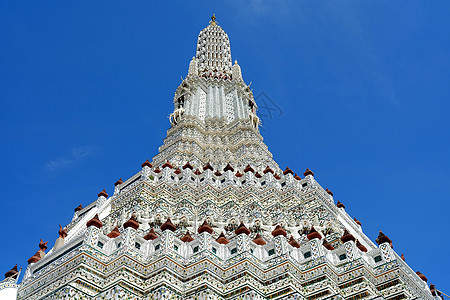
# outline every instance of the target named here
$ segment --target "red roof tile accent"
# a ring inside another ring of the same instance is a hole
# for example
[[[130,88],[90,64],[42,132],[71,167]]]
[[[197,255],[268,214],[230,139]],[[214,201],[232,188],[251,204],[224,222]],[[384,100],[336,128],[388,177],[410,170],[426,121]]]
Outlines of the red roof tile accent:
[[[355,223],[360,226],[361,226],[361,222],[355,218],[354,219]]]
[[[262,178],[262,174],[261,176],[257,171],[255,174],[256,179],[257,178]]]
[[[253,240],[254,243],[258,245],[265,245],[266,243],[266,242],[259,234],[258,232]]]
[[[139,223],[138,223],[136,218],[134,214],[133,214],[128,221],[125,222],[123,226],[124,228],[128,228],[130,227],[136,230],[139,228]]]
[[[246,227],[242,221],[241,222],[239,226],[235,231],[235,234],[238,235],[243,233],[247,235],[251,234],[250,233],[250,230]]]
[[[224,245],[229,243],[230,242],[225,236],[223,232],[219,235],[219,236],[216,241],[221,244],[225,244]]]
[[[318,240],[322,239],[322,237],[320,233],[315,230],[314,226],[312,226],[310,230],[310,231],[307,236],[308,240],[311,240],[315,238],[320,239]]]
[[[208,162],[203,168],[204,172],[205,171],[208,169],[212,171],[214,171],[214,170],[210,163]]]
[[[162,165],[162,169],[163,168],[169,167],[167,168],[173,169],[173,167],[167,159],[167,162]]]
[[[121,235],[121,234],[117,226],[107,235],[110,238],[115,238]]]
[[[248,164],[244,170],[244,173],[251,172],[255,173],[253,172],[255,172],[253,168]]]
[[[48,241],[44,243],[42,239],[41,238],[39,245],[40,250],[42,251],[46,251],[48,247],[47,246]]]
[[[269,172],[272,172],[270,173],[274,174],[274,172],[268,165],[265,170],[264,169],[263,174],[265,174]]]
[[[343,243],[347,243],[345,242],[351,241],[355,242],[356,241],[355,237],[351,234],[349,233],[347,229],[345,229],[343,234],[341,238],[340,238],[342,242]]]
[[[217,170],[214,174],[214,175],[219,176],[221,176],[223,174],[221,173]]]
[[[152,168],[153,167],[149,160],[148,159],[143,163],[141,165],[142,168],[146,166],[150,168]]]
[[[183,242],[188,243],[194,240],[194,237],[193,239],[191,235],[189,231],[189,229],[186,233],[181,239]]]
[[[98,197],[102,197],[102,196],[106,198],[108,198],[108,195],[105,189],[103,189],[98,195]]]
[[[235,176],[239,178],[243,176],[243,174],[241,174],[238,170],[235,175]]]
[[[357,248],[363,252],[367,252],[368,251],[366,247],[359,242],[359,240],[356,240],[356,244]]]
[[[298,248],[300,248],[300,244],[296,241],[292,235],[291,235],[289,240],[289,244],[293,247]]]
[[[427,282],[427,277],[420,272],[418,271],[416,271],[416,273],[419,277],[420,279],[426,282]]]
[[[301,177],[296,174],[298,173],[295,173],[294,178],[297,180],[301,180]]]
[[[345,205],[343,204],[338,200],[336,206],[339,208],[344,208],[345,210]]]
[[[38,251],[31,257],[27,260],[28,264],[35,263],[39,261],[40,260],[41,260],[40,250]]]
[[[393,248],[392,243],[392,241],[381,231],[379,231],[379,234],[376,240],[376,242],[379,246],[380,245],[384,243],[389,243]]]
[[[234,172],[234,168],[228,163],[223,170],[224,172],[229,171],[230,171]]]
[[[324,238],[322,245],[327,249],[331,251],[332,250],[334,250],[334,247],[325,239]]]
[[[161,231],[169,230],[173,232],[176,230],[176,226],[172,223],[170,218],[168,217],[165,223],[161,225]]]
[[[157,238],[158,236],[152,227],[151,229],[143,238],[146,240],[153,240]]]
[[[404,262],[405,261],[405,257],[403,253],[401,254],[401,258]]]
[[[214,233],[213,232],[213,230],[211,226],[210,226],[206,220],[204,220],[203,224],[198,228],[198,232],[199,234],[203,232],[208,232],[210,234]]]
[[[305,177],[309,175],[314,176],[314,173],[310,170],[307,168],[305,172],[303,174]]]
[[[201,175],[202,174],[200,170],[199,171],[198,167],[194,173],[196,175]]]
[[[160,167],[156,167],[154,170],[154,173],[158,174],[159,173],[162,171],[158,168]]]
[[[178,175],[179,174],[183,172],[178,168],[173,172]]]
[[[94,226],[100,229],[101,227],[102,229],[103,224],[100,220],[98,214],[96,214],[93,218],[86,223],[86,225],[87,227]]]
[[[272,232],[272,234],[274,237],[277,236],[282,235],[286,237],[287,235],[286,231],[279,225],[278,224]]]
[[[5,278],[16,278],[18,274],[18,272],[17,263],[12,269],[5,273]]]
[[[332,196],[333,196],[333,194],[327,187],[325,191],[327,192],[325,193],[327,193]]]
[[[181,168],[184,169],[188,168],[192,170],[193,170],[193,166],[188,162],[186,162],[186,164]]]
[[[276,173],[275,172],[274,177],[275,179],[279,180],[282,178]]]
[[[289,174],[294,175],[294,173],[289,167],[285,167],[287,168],[283,171],[283,175],[285,175]]]
[[[64,230],[60,224],[59,226],[60,228],[58,232],[60,237],[64,239],[66,236],[67,238],[68,233],[67,235],[67,231],[66,227]]]
[[[114,185],[117,186],[123,184],[123,181],[121,177],[118,181],[116,181]]]
[[[74,212],[77,212],[82,210],[83,208],[81,203],[79,206],[74,209]]]

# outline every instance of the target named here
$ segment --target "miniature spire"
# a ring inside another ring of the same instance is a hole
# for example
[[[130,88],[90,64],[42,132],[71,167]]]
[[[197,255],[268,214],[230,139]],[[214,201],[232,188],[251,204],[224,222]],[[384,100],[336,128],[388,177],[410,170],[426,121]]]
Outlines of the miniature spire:
[[[285,167],[287,168],[283,171],[283,175],[285,175],[289,174],[294,175],[294,173],[289,167]]]
[[[367,252],[368,251],[366,247],[359,242],[359,240],[356,240],[356,244],[357,248],[363,252]]]
[[[307,168],[305,172],[303,174],[305,177],[309,175],[314,176],[314,173],[310,170]]]
[[[391,247],[392,248],[393,248],[392,243],[392,241],[381,231],[379,231],[379,234],[376,240],[376,242],[379,246],[380,245],[384,243],[389,243]]]
[[[162,166],[163,169],[167,167],[171,169],[173,169],[172,163],[171,165],[168,159],[166,162],[166,164],[165,162]]]
[[[142,168],[147,167],[152,168],[152,165],[148,159],[143,163],[142,164],[141,166]]]
[[[108,198],[108,195],[105,189],[103,189],[98,195],[99,198],[102,197]]]
[[[210,234],[214,233],[213,232],[213,230],[211,226],[210,226],[206,220],[204,220],[203,224],[198,228],[198,232],[199,234],[203,232],[208,232]]]
[[[210,163],[208,162],[203,168],[204,172],[205,171],[208,169],[212,171],[214,171],[214,170]]]
[[[224,172],[228,171],[232,171],[233,173],[234,169],[229,163],[228,163],[223,170]]]
[[[341,238],[342,243],[347,243],[345,242],[351,241],[355,242],[356,240],[354,236],[350,233],[349,232],[347,229],[345,229],[343,234]]]
[[[292,235],[290,237],[289,243],[292,247],[299,248],[300,248],[300,244],[296,241]]]
[[[5,279],[7,278],[11,278],[16,279],[18,275],[19,271],[18,273],[17,263],[12,269],[5,273]]]
[[[133,214],[128,221],[125,222],[123,226],[124,228],[128,228],[130,227],[136,230],[139,228],[139,224],[136,219],[135,215]]]
[[[188,168],[192,170],[193,170],[193,166],[188,162],[190,161],[186,162],[186,163],[182,168],[183,170]]]
[[[244,170],[244,173],[250,172],[254,173],[255,171],[254,170],[250,165],[249,163]]]
[[[327,249],[331,251],[332,250],[334,250],[334,247],[325,239],[324,238],[322,245]]]
[[[343,204],[338,200],[336,205],[338,208],[342,208],[345,209],[345,205]]]
[[[115,226],[115,227],[107,236],[110,238],[115,238],[121,235],[121,234],[117,226]]]
[[[272,235],[275,237],[281,235],[285,236],[286,238],[287,234],[286,231],[279,225],[278,224],[272,232]]]
[[[189,229],[186,233],[181,239],[183,242],[188,243],[194,240],[194,237],[193,239],[191,235],[189,231]]]
[[[259,234],[258,232],[253,240],[254,243],[258,245],[261,245],[262,246],[266,244],[266,242]]]
[[[168,217],[165,223],[161,225],[161,231],[169,230],[173,232],[176,230],[176,226],[172,223],[171,219]]]
[[[74,209],[74,212],[77,212],[82,210],[83,208],[81,203],[79,206]]]
[[[121,177],[118,181],[116,181],[114,185],[116,186],[120,186],[119,185],[123,184],[123,181]]]
[[[316,238],[320,240],[321,238],[322,240],[322,237],[320,233],[315,230],[314,226],[312,226],[310,231],[307,236],[308,240],[311,240]]]
[[[146,240],[153,240],[157,238],[158,237],[156,233],[152,227],[151,229],[143,238]]]
[[[230,242],[226,237],[224,233],[222,232],[219,236],[216,241],[221,244],[225,244],[224,245],[229,243]]]
[[[241,222],[239,226],[235,231],[235,234],[238,235],[243,233],[244,234],[248,235],[250,234],[250,230],[246,227],[242,221]]]
[[[103,224],[100,220],[98,214],[96,214],[93,218],[86,223],[87,228],[88,227],[93,226],[99,228],[99,229],[102,228]]]
[[[68,233],[67,235],[67,231],[66,227],[64,230],[60,224],[59,223],[60,230],[59,228],[59,232],[58,232],[60,237],[63,239],[66,237],[67,237]]]
[[[427,277],[420,272],[421,271],[416,271],[416,273],[420,279],[426,282],[427,282]]]

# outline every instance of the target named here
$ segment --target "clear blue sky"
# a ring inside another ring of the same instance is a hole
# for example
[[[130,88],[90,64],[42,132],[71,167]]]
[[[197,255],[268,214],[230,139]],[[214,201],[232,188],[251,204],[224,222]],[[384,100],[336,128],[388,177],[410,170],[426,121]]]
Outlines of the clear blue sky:
[[[313,170],[319,183],[333,191],[336,199],[344,203],[350,215],[361,221],[365,233],[374,241],[380,229],[392,239],[396,252],[405,254],[406,260],[414,270],[419,270],[444,291],[450,292],[450,243],[448,238],[450,162],[449,156],[450,64],[450,1],[256,1],[195,2],[105,1],[1,1],[0,6],[0,160],[2,240],[0,267],[1,275],[16,263],[26,268],[26,260],[37,251],[40,237],[53,246],[59,226],[70,222],[75,206],[89,204],[104,187],[112,194],[114,181],[121,177],[125,179],[138,172],[143,161],[155,155],[169,127],[168,115],[173,111],[172,98],[195,53],[197,35],[208,23],[212,12],[230,37],[233,60],[237,59],[242,68],[244,80],[252,85],[255,96],[263,91],[280,110],[264,120],[263,136],[281,167],[288,166],[299,174],[307,167]]]

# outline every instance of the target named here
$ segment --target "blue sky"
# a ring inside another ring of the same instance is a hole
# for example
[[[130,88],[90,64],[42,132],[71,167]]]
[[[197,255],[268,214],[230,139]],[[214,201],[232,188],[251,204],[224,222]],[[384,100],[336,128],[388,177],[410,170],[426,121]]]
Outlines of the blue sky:
[[[449,1],[229,1],[161,2],[139,1],[1,1],[0,6],[0,139],[0,179],[4,184],[0,192],[3,244],[0,271],[5,273],[16,263],[25,268],[27,259],[37,251],[40,237],[53,246],[59,227],[70,222],[75,206],[89,204],[103,188],[112,194],[114,181],[121,177],[125,179],[138,172],[143,161],[155,155],[169,127],[168,116],[173,109],[172,100],[175,90],[187,72],[188,64],[195,51],[197,35],[208,23],[213,12],[230,37],[233,60],[238,60],[246,83],[251,82],[255,97],[263,92],[269,98],[259,99],[275,110],[270,118],[267,109],[263,109],[263,136],[278,163],[301,173],[308,167],[313,170],[319,183],[333,191],[336,199],[344,203],[350,215],[360,220],[365,233],[374,241],[380,229],[392,239],[396,252],[405,254],[406,260],[414,270],[419,270],[443,291],[450,291],[448,224],[450,167],[449,150],[450,68]]]

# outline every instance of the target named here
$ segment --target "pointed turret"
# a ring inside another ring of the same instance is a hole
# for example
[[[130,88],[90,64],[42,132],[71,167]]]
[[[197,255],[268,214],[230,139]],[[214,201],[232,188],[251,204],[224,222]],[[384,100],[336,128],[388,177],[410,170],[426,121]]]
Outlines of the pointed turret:
[[[165,223],[161,225],[161,231],[169,230],[173,232],[176,230],[176,226],[172,223],[171,219],[168,217]]]
[[[157,238],[158,236],[152,227],[151,229],[143,238],[146,240],[153,240]]]
[[[183,242],[188,243],[194,240],[194,237],[193,239],[191,235],[189,231],[189,229],[186,233],[181,239]]]
[[[224,233],[222,232],[219,236],[216,241],[220,244],[224,244],[225,245],[229,243],[230,242],[226,237]]]
[[[254,243],[258,245],[261,245],[262,246],[266,244],[266,242],[259,234],[258,232],[253,240]]]
[[[249,235],[250,234],[250,230],[245,226],[243,222],[241,222],[239,226],[235,231],[235,233],[236,235],[243,234]]]
[[[107,236],[110,238],[115,238],[121,235],[121,234],[117,226],[115,226],[115,227]]]
[[[203,224],[198,228],[198,232],[199,234],[203,232],[208,232],[210,234],[214,233],[213,232],[213,230],[211,226],[210,226],[206,220],[204,220]]]
[[[88,227],[93,226],[99,228],[99,229],[102,228],[103,224],[100,220],[98,214],[96,214],[93,218],[86,223],[87,228]]]
[[[287,234],[286,231],[279,225],[278,224],[272,232],[272,235],[275,237],[281,235],[285,236],[286,238]]]

